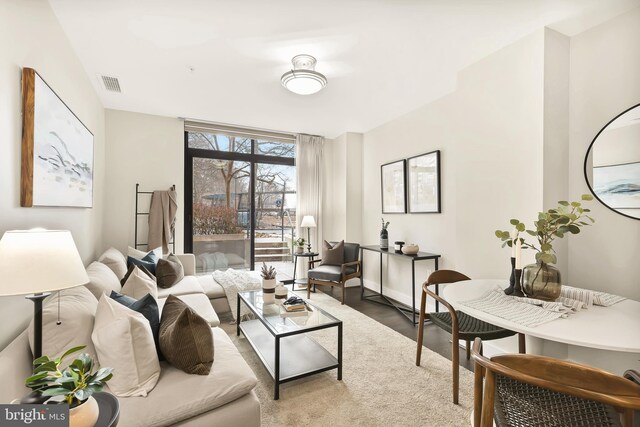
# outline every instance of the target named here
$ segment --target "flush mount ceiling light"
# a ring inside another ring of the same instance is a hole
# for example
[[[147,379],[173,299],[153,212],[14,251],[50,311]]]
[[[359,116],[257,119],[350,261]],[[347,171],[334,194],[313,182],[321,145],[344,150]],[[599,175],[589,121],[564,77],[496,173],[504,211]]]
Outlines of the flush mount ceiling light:
[[[313,56],[302,54],[292,58],[293,69],[282,75],[281,80],[282,85],[289,90],[294,93],[302,95],[309,95],[317,92],[326,86],[327,80],[324,75],[314,70],[317,61]]]

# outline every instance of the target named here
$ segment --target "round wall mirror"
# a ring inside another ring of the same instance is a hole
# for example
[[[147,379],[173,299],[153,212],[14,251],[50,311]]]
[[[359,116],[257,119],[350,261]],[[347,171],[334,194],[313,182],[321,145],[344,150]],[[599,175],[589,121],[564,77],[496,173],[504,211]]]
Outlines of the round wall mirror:
[[[596,135],[587,152],[584,165],[585,178],[591,191],[598,200],[613,211],[633,219],[640,219],[640,103],[623,112],[614,118]]]

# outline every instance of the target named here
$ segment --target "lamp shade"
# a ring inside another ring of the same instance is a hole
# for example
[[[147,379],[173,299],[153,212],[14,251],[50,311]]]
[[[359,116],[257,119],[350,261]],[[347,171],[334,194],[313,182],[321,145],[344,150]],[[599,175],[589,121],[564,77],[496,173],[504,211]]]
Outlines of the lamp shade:
[[[60,290],[86,284],[89,280],[82,261],[70,232],[65,230],[19,230],[5,232],[0,242],[0,296],[29,294]]]
[[[304,216],[300,225],[300,227],[308,227],[312,228],[316,227],[316,223],[314,217],[312,216]]]

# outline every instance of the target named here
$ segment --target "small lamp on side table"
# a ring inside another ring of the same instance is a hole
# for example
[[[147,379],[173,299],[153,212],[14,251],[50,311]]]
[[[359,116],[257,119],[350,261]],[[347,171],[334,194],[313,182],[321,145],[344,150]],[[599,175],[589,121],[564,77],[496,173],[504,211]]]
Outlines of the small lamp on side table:
[[[34,360],[42,355],[42,302],[51,292],[86,284],[89,280],[85,269],[70,232],[66,230],[51,230],[35,229],[27,230],[6,231],[0,241],[0,273],[3,277],[0,281],[0,296],[22,295],[29,294],[26,298],[32,300],[34,304]]]
[[[310,228],[314,228],[317,226],[315,220],[313,216],[307,215],[308,216],[304,216],[300,225],[301,228],[307,228],[308,234],[307,245],[308,253],[312,252],[311,251],[310,230]]]

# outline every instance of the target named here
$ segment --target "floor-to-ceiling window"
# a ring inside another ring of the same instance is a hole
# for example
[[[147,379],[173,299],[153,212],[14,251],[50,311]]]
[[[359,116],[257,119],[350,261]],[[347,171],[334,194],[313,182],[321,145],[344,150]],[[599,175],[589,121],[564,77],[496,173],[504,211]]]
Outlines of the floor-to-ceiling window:
[[[195,254],[197,273],[204,273],[219,269],[253,269],[256,263],[266,262],[282,266],[291,263],[291,244],[294,237],[296,217],[295,142],[291,135],[249,130],[206,124],[186,123],[185,131],[185,251]]]

